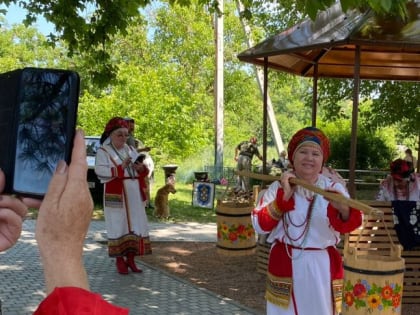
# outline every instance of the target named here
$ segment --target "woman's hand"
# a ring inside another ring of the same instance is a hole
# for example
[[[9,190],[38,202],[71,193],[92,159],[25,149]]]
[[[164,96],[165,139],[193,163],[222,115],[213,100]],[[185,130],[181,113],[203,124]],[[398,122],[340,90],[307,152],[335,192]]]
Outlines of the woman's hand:
[[[122,165],[121,163],[123,169],[127,168],[132,162],[132,161],[131,157],[127,157],[122,163]]]
[[[12,196],[6,195],[0,195],[0,251],[7,250],[15,244],[19,238],[21,233],[23,219],[27,213],[27,206],[20,200]],[[0,193],[2,192],[5,186],[5,177],[4,173],[0,169]]]
[[[295,186],[290,184],[289,180],[290,178],[294,178],[297,176],[292,172],[286,172],[282,174],[280,179],[280,183],[284,191],[284,195],[283,198],[285,201],[289,200],[292,196],[295,190]]]
[[[60,161],[50,183],[49,187],[39,210],[35,235],[39,248],[44,268],[47,290],[48,294],[56,287],[72,286],[89,289],[87,278],[82,259],[83,246],[93,211],[93,202],[89,190],[87,180],[87,170],[86,153],[83,132],[78,131],[75,137],[71,160],[71,164],[68,167],[64,161]]]
[[[136,162],[138,163],[134,163],[134,167],[138,173],[140,173],[144,171],[146,167],[143,163]]]
[[[326,197],[324,198],[336,209],[337,209],[340,214],[342,220],[345,221],[349,218],[350,209],[348,205],[330,199]],[[325,190],[332,193],[342,194],[340,191],[330,188]]]

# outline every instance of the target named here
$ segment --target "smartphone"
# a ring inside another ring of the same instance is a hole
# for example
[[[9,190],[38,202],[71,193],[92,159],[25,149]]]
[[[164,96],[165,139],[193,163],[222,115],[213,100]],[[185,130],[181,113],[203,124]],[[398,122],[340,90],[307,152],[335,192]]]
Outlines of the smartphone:
[[[24,68],[0,74],[0,127],[2,131],[0,135],[0,167],[6,175],[6,186],[4,192],[26,196],[42,198],[46,192],[51,178],[59,160],[64,160],[69,164],[72,150],[76,123],[80,81],[79,75],[73,71],[56,69]]]
[[[144,154],[140,154],[137,158],[134,163],[143,163],[146,157],[146,155]]]

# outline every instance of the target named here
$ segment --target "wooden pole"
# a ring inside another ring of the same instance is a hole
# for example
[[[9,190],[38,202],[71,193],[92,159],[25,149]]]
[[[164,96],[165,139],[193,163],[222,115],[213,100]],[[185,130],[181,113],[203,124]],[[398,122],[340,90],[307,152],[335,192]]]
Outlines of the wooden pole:
[[[357,133],[358,117],[358,113],[360,85],[360,59],[361,49],[359,45],[357,45],[355,51],[355,58],[353,86],[353,99],[352,120],[351,137],[350,152],[349,175],[349,180],[348,187],[349,193],[352,198],[355,198],[356,194],[356,177],[355,172],[356,168],[357,148]]]
[[[361,202],[344,196],[340,194],[324,190],[314,185],[308,183],[301,179],[295,178],[290,178],[290,183],[301,186],[316,193],[325,197],[328,199],[342,203],[347,205],[350,207],[357,209],[361,211],[365,214],[370,215],[383,216],[383,211],[372,207]],[[280,176],[275,176],[263,174],[248,172],[250,171],[235,171],[236,174],[239,175],[269,182],[273,182],[280,179]]]
[[[221,174],[223,174],[223,165],[224,163],[223,158],[224,136],[224,76],[223,72],[224,62],[224,47],[223,42],[224,24],[224,15],[216,12],[215,15],[215,34],[216,56],[216,68],[214,90],[215,114],[215,151],[214,172],[213,176],[220,178]],[[223,0],[218,0],[220,10],[223,12],[223,8],[224,4]]]

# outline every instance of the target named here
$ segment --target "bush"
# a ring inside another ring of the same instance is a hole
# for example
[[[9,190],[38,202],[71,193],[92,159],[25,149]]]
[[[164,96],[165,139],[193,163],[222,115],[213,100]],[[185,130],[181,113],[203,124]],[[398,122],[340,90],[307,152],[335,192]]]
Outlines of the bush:
[[[366,130],[359,126],[357,141],[356,154],[356,169],[388,169],[390,161],[394,160],[395,154],[391,139],[389,138],[393,138],[389,130],[386,129],[373,132]],[[328,163],[331,166],[338,169],[348,169],[350,160],[351,132],[350,122],[346,121],[339,121],[320,127],[326,134],[329,138],[331,143],[331,154]]]

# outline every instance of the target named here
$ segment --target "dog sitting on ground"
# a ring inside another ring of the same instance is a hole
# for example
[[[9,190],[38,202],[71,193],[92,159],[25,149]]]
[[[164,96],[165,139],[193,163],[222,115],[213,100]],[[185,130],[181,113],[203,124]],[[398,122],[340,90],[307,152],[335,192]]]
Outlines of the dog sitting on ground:
[[[159,218],[163,218],[166,219],[169,217],[170,213],[168,198],[169,193],[175,194],[176,190],[173,184],[168,183],[164,186],[158,189],[158,190],[155,197],[155,216]]]

